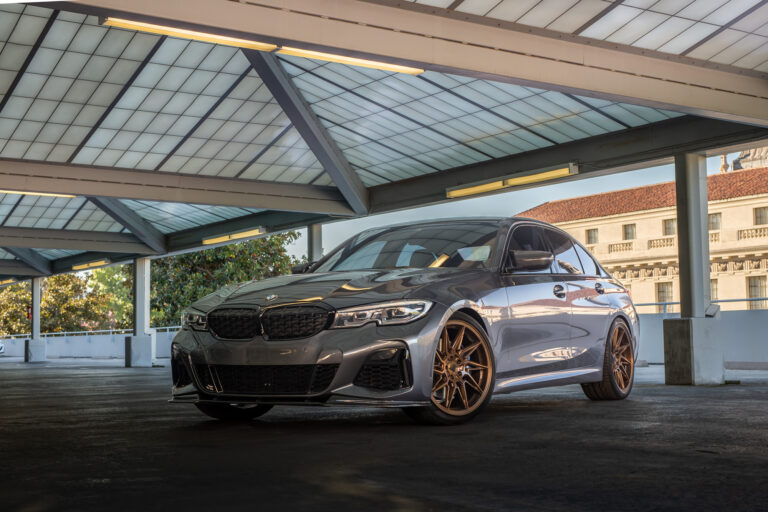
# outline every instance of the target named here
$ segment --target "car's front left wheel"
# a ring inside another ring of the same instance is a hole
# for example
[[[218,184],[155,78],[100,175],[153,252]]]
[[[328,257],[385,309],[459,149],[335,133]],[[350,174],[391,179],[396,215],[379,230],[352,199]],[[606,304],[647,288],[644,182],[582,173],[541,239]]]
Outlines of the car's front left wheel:
[[[465,422],[477,415],[490,401],[493,389],[495,372],[495,363],[489,339],[483,327],[471,316],[459,312],[449,319],[443,328],[437,345],[434,359],[431,404],[425,407],[411,408],[404,408],[404,412],[417,421],[424,423],[443,425],[452,425]]]
[[[200,411],[213,418],[223,420],[247,420],[261,416],[272,409],[273,405],[255,404],[238,404],[216,403],[201,403],[195,404]]]

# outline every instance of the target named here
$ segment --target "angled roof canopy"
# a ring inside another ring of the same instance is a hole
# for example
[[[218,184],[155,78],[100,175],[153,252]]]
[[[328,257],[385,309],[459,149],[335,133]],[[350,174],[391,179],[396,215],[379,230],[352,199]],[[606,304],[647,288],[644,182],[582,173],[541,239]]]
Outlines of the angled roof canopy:
[[[582,174],[630,168],[668,158],[675,153],[751,143],[768,137],[768,72],[766,2],[724,0],[711,10],[631,0],[562,2],[465,0],[404,2],[343,0],[265,0],[259,4],[221,0],[187,0],[181,13],[173,2],[83,1],[0,5],[0,281],[63,272],[92,261],[124,261],[139,255],[160,255],[201,246],[204,239],[260,228],[264,233],[368,213],[445,201],[445,189],[576,162]],[[271,43],[274,53],[209,42],[104,25],[98,16],[113,16]],[[375,61],[412,66],[399,74]],[[374,60],[356,66],[339,56]],[[333,52],[336,56],[308,54],[301,49]]]

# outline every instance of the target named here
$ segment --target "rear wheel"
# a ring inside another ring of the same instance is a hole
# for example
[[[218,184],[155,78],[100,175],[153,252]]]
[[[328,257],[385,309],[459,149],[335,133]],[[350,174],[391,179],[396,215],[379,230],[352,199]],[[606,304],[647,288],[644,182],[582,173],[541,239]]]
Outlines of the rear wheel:
[[[618,400],[626,398],[630,394],[633,384],[635,363],[630,330],[625,320],[619,318],[613,323],[607,340],[603,364],[603,380],[595,383],[582,384],[582,388],[587,397],[593,400]]]
[[[198,403],[195,404],[200,411],[213,418],[223,420],[246,420],[258,417],[268,412],[274,406],[261,404],[237,404],[215,403]]]
[[[493,354],[488,337],[478,322],[468,315],[457,312],[444,326],[436,350],[434,361],[431,403],[428,407],[404,408],[405,413],[419,422],[432,424],[451,425],[465,422],[477,415],[490,401],[493,388],[495,369]]]

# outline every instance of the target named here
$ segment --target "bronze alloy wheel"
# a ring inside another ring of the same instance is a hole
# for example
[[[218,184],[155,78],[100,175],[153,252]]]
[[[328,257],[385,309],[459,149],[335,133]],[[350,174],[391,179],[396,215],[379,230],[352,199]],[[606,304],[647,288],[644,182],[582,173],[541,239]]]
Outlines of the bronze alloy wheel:
[[[633,380],[634,360],[630,333],[625,323],[621,322],[616,324],[611,341],[611,352],[612,362],[611,366],[615,383],[622,393],[628,393],[632,385]]]
[[[441,334],[435,356],[433,385],[431,398],[434,405],[441,411],[452,416],[462,416],[470,414],[482,405],[491,389],[492,381],[492,367],[490,349],[485,339],[473,325],[461,319],[453,318],[447,322]]]

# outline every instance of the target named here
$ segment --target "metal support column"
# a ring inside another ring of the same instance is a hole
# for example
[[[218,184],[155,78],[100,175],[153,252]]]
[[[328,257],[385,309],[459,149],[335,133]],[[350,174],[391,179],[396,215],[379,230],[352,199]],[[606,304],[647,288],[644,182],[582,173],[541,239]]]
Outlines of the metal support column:
[[[707,173],[705,156],[697,154],[675,155],[675,165],[681,317],[677,319],[664,319],[665,378],[666,384],[719,384],[723,382],[724,372],[722,345],[716,329],[719,316],[719,308],[711,304],[708,216]]]
[[[151,367],[155,357],[156,345],[155,333],[150,327],[150,261],[148,257],[134,259],[134,335],[126,338],[126,367]]]
[[[308,241],[308,260],[311,262],[317,262],[323,255],[322,238],[322,224],[312,224],[307,227]]]
[[[31,338],[25,342],[25,362],[42,362],[46,360],[47,355],[46,342],[41,336],[40,327],[41,305],[41,278],[33,278],[31,281],[31,313],[30,317],[31,321]]]

